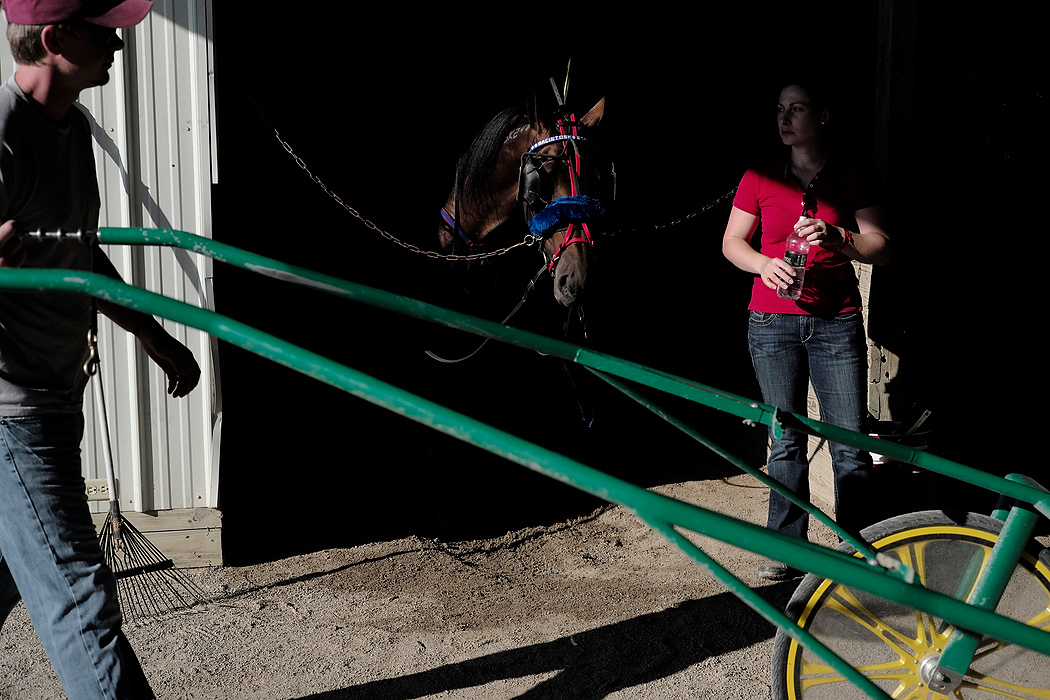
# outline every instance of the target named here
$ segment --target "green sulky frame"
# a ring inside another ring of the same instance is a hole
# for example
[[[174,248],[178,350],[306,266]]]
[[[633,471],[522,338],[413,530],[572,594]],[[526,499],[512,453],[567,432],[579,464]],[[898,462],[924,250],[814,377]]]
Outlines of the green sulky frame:
[[[93,273],[22,269],[0,269],[0,288],[82,293],[188,325],[418,422],[630,510],[693,558],[750,607],[801,643],[871,698],[887,698],[883,691],[692,543],[681,531],[695,532],[944,619],[956,627],[937,667],[946,679],[965,673],[982,634],[1050,656],[1050,633],[993,612],[1040,514],[1050,518],[1050,493],[1027,477],[1014,475],[1003,478],[915,449],[836,427],[626,360],[291,265],[192,234],[168,229],[100,228],[97,242],[112,245],[144,245],[178,247],[254,272],[422,320],[429,321],[580,364],[773,489],[781,486],[643,397],[631,384],[654,388],[778,430],[791,429],[864,449],[999,493],[1002,505],[993,515],[1006,522],[980,577],[965,602],[924,588],[909,567],[872,551],[866,543],[840,528],[821,511],[785,493],[855,548],[860,556],[852,556],[781,535],[766,528],[643,489],[224,316]]]

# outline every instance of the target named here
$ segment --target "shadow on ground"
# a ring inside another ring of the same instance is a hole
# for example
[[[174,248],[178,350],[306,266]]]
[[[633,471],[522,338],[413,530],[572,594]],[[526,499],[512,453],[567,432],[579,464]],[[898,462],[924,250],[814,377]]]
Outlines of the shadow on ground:
[[[375,681],[331,692],[305,696],[302,700],[403,700],[468,688],[479,688],[489,683],[541,674],[555,674],[519,695],[519,699],[558,698],[598,700],[613,692],[665,678],[712,657],[744,649],[774,636],[774,627],[728,592],[697,600],[688,601],[668,609],[545,643],[501,652],[400,677]],[[762,588],[762,595],[782,609],[798,582],[785,582]]]

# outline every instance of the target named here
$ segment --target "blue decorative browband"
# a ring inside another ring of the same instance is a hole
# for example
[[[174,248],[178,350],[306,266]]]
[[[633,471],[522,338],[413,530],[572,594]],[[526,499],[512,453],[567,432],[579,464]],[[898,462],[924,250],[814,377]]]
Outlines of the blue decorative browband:
[[[561,134],[552,136],[536,142],[529,148],[528,153],[532,153],[541,148],[551,143],[565,141],[569,141],[590,142],[587,138],[582,136],[570,134]]]
[[[533,236],[544,237],[548,231],[555,230],[571,223],[594,222],[605,215],[604,209],[599,201],[586,195],[563,197],[554,200],[529,221],[529,229]]]

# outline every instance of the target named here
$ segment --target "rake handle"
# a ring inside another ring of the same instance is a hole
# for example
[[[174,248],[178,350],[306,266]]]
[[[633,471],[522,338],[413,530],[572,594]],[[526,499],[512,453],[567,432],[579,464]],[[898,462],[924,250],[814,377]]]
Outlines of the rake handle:
[[[109,428],[103,391],[103,383],[96,362],[92,375],[98,420],[99,421],[109,500],[112,528],[112,537],[115,549],[119,550],[123,549],[122,519],[117,496]]]
[[[100,426],[101,439],[106,473],[107,485],[111,507],[116,504],[117,499],[111,445],[103,391],[103,385],[100,373],[96,370],[92,375],[98,419]]]

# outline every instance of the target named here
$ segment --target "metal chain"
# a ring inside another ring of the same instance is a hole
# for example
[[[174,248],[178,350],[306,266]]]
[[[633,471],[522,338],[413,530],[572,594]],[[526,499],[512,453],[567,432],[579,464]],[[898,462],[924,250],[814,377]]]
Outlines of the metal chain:
[[[285,150],[314,183],[318,185],[327,195],[352,216],[360,221],[368,228],[377,233],[384,238],[412,252],[420,254],[429,258],[454,261],[469,261],[486,259],[501,255],[521,246],[530,246],[536,242],[536,238],[531,235],[526,236],[522,242],[503,248],[483,253],[469,254],[446,254],[431,250],[427,250],[413,244],[401,240],[394,235],[386,231],[362,215],[328,187],[322,180],[311,171],[305,161],[297,154],[289,143],[282,138],[278,130],[271,125],[276,138]]]
[[[469,254],[447,254],[421,248],[413,244],[403,241],[380,227],[362,215],[328,187],[323,181],[310,170],[303,158],[296,153],[290,143],[282,138],[278,130],[263,116],[274,132],[276,138],[283,148],[314,183],[318,185],[327,195],[352,216],[360,221],[367,227],[381,236],[405,249],[432,259],[455,261],[472,261],[496,257],[523,246],[533,246],[537,241],[536,236],[528,235],[519,243],[503,248],[483,253]],[[658,224],[643,230],[659,230],[676,226],[707,212],[735,194],[736,187],[709,204],[683,217],[664,224]],[[641,229],[622,230],[610,233],[627,233]]]
[[[735,195],[737,188],[734,187],[733,189],[721,196],[704,207],[689,214],[683,217],[661,225],[656,225],[654,228],[658,230],[675,226],[707,212]]]
[[[616,234],[620,234],[643,231],[657,231],[662,229],[674,227],[709,211],[735,195],[737,188],[733,189],[701,208],[683,217],[671,221],[664,224],[657,224],[650,227],[621,230],[609,233]]]

